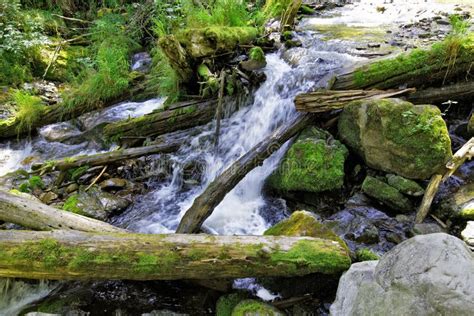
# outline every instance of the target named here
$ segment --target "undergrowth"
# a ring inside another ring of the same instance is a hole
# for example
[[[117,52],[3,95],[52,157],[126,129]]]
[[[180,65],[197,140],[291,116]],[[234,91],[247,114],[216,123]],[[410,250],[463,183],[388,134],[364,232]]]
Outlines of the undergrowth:
[[[38,121],[41,117],[44,112],[45,106],[39,97],[31,95],[23,91],[15,90],[12,94],[12,101],[16,104],[17,110],[15,116],[19,122],[18,129],[23,130],[25,129],[29,131],[33,128],[34,123]]]

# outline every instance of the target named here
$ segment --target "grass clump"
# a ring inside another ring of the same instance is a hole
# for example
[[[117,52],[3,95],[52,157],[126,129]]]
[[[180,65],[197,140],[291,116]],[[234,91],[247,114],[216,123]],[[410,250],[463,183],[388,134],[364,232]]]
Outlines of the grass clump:
[[[253,18],[253,14],[248,9],[248,2],[245,0],[216,0],[213,4],[207,8],[193,5],[194,4],[188,3],[185,7],[185,13],[187,17],[186,22],[188,28],[198,28],[212,26],[227,26],[234,27],[247,26]]]
[[[79,200],[77,194],[73,194],[66,200],[62,208],[63,210],[68,211],[73,213],[82,215],[84,214],[81,208],[78,207]]]
[[[39,97],[31,95],[24,91],[19,90],[15,90],[12,94],[11,98],[16,105],[17,111],[16,109],[15,118],[19,123],[17,127],[18,131],[26,129],[31,132],[32,128],[34,127],[35,123],[39,121],[45,110],[45,106]]]
[[[374,260],[379,260],[380,258],[378,255],[371,250],[367,248],[361,248],[356,251],[356,258],[357,262],[369,261]]]

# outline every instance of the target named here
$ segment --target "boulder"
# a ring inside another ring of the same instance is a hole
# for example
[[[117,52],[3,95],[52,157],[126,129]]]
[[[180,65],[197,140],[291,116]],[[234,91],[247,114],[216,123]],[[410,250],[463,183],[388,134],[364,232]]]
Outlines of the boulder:
[[[345,146],[333,138],[330,134],[315,127],[310,127],[302,132],[293,144],[292,144],[283,158],[279,166],[268,179],[269,186],[278,191],[295,191],[318,192],[337,189],[341,188],[344,183],[344,163],[348,155],[348,151]]]
[[[121,198],[107,192],[104,192],[97,188],[93,187],[88,192],[80,191],[79,193],[71,195],[65,202],[63,208],[64,210],[69,211],[96,219],[101,220],[107,220],[112,214],[116,214],[126,209],[130,203],[127,199]]]
[[[338,128],[341,140],[363,158],[369,167],[391,173],[397,174],[410,179],[426,179],[443,167],[448,160],[452,157],[451,144],[447,128],[440,111],[437,107],[429,105],[415,105],[399,99],[384,99],[380,100],[356,101],[349,104],[345,107],[339,119]]]
[[[404,196],[395,188],[371,176],[367,176],[362,185],[362,191],[369,196],[375,199],[385,205],[396,211],[401,212],[409,212],[415,209],[414,208],[410,200]]]
[[[238,293],[233,293],[221,296],[218,300],[216,304],[216,316],[231,316],[232,312],[236,305],[238,305],[242,300],[246,299],[247,295],[245,293],[241,292],[236,292]]]
[[[471,315],[474,308],[474,258],[472,253],[460,239],[443,233],[416,236],[400,244],[387,253],[378,261],[370,261],[353,264],[349,270],[341,277],[335,302],[331,306],[331,315]]]
[[[474,221],[468,221],[466,226],[464,230],[461,233],[462,238],[471,249],[474,250]]]
[[[240,63],[241,67],[245,70],[249,71],[253,71],[261,69],[265,67],[267,63],[266,60],[265,55],[262,49],[263,48],[261,48],[257,46],[252,48],[249,53],[249,59]]]
[[[438,207],[434,210],[434,214],[443,220],[451,219],[456,218],[466,220],[474,220],[474,183],[469,183],[464,185],[463,185],[454,193],[449,195],[443,200],[441,202]]]
[[[285,314],[280,311],[276,308],[270,305],[260,301],[248,299],[249,300],[244,300],[239,303],[235,307],[232,311],[232,316],[252,316],[256,315],[263,316],[285,316]]]

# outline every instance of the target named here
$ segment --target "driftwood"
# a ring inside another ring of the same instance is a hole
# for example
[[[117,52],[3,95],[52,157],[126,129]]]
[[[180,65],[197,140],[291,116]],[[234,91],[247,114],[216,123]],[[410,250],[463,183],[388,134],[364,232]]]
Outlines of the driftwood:
[[[90,166],[98,166],[105,165],[128,159],[149,155],[161,153],[168,153],[176,151],[180,145],[180,141],[174,141],[164,144],[159,144],[147,146],[112,151],[104,153],[67,158],[55,161],[51,161],[44,163],[35,164],[32,166],[32,170],[46,172],[53,170],[58,170],[62,171],[87,165]]]
[[[299,132],[307,126],[311,120],[312,114],[301,114],[295,120],[280,128],[272,135],[261,142],[240,158],[213,181],[208,186],[206,190],[199,196],[195,199],[193,204],[186,212],[181,221],[176,233],[197,233],[205,220],[211,215],[213,210],[223,199],[228,192],[233,189],[238,182],[246,176],[246,174],[261,164],[268,157],[293,136]]]
[[[182,102],[171,105],[167,110],[158,111],[136,118],[117,122],[106,125],[103,130],[104,136],[110,138],[133,137],[147,137],[160,135],[208,123],[213,119],[217,102],[216,100],[208,100],[206,101],[194,101]]]
[[[433,200],[436,194],[441,183],[445,181],[468,159],[470,160],[474,155],[474,137],[467,142],[454,154],[452,159],[447,163],[444,172],[433,175],[430,181],[426,190],[419,208],[415,219],[415,223],[422,223],[428,214]]]
[[[352,101],[368,99],[380,99],[403,95],[408,93],[412,93],[416,89],[404,89],[402,90],[390,90],[386,91],[376,90],[346,90],[342,91],[326,90],[320,90],[298,95],[295,99],[295,106],[298,111],[303,112],[320,113],[343,108],[347,104]]]
[[[119,232],[123,230],[106,223],[66,211],[62,211],[46,205],[38,201],[2,191],[0,189],[0,220],[11,223],[17,224],[31,229],[40,230],[49,230],[58,229],[69,230],[67,229],[90,232]]]
[[[332,240],[307,237],[183,235],[178,234],[162,235],[119,233],[90,233],[58,230],[50,232],[15,231],[0,231],[0,277],[16,277],[34,279],[78,280],[111,279],[146,280],[203,279],[275,276],[299,276],[317,272],[329,274],[340,273],[349,268],[351,261],[345,246]]]
[[[62,121],[66,121],[77,117],[85,113],[100,109],[117,103],[134,97],[142,92],[142,85],[140,84],[144,79],[143,75],[136,78],[133,84],[135,88],[133,89],[129,89],[121,95],[109,100],[104,104],[103,102],[99,102],[86,106],[76,106],[66,111],[64,109],[64,104],[61,103],[45,107],[40,114],[37,115],[41,118],[33,121],[31,126],[27,126],[27,124],[23,124],[19,119],[15,118],[11,123],[5,124],[0,124],[0,139],[14,137],[25,134],[31,133],[36,129],[44,126]]]

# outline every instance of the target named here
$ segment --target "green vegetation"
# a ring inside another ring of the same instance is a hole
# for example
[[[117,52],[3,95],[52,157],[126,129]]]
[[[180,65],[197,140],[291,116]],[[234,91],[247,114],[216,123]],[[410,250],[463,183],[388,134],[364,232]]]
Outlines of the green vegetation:
[[[263,302],[255,300],[247,299],[249,300],[244,300],[237,304],[230,315],[235,316],[245,316],[250,315],[271,316],[283,316],[284,314],[279,311],[274,307]]]
[[[71,212],[77,214],[84,215],[84,213],[81,208],[78,207],[78,202],[79,202],[77,194],[72,194],[74,195],[69,196],[67,200],[65,201],[63,206],[63,210]]]
[[[260,62],[265,62],[265,55],[262,49],[262,48],[257,46],[252,48],[249,53],[249,57],[252,61],[253,60]]]
[[[231,316],[233,310],[238,303],[246,298],[246,295],[243,293],[234,293],[226,295],[220,297],[217,302],[216,307],[216,316]]]
[[[21,192],[28,193],[33,191],[36,189],[45,189],[45,186],[40,176],[32,176],[25,182],[21,183],[18,189]]]
[[[380,259],[378,255],[376,254],[371,250],[367,248],[361,248],[356,251],[356,258],[357,262],[369,261],[374,260],[378,260]]]
[[[16,118],[19,122],[18,129],[27,128],[30,132],[33,126],[41,117],[45,108],[45,106],[39,97],[33,96],[23,91],[19,90],[15,90],[12,94],[12,99],[15,104],[17,109],[16,114]]]
[[[78,180],[81,176],[85,174],[90,167],[87,165],[76,168],[70,169],[68,171],[69,176],[72,181],[74,181]]]
[[[289,149],[285,155],[280,165],[274,173],[269,177],[268,182],[271,187],[280,191],[297,191],[318,192],[341,188],[344,182],[344,166],[345,160],[348,154],[346,147],[336,140],[330,139],[329,134],[316,128],[309,128],[303,132]]]

